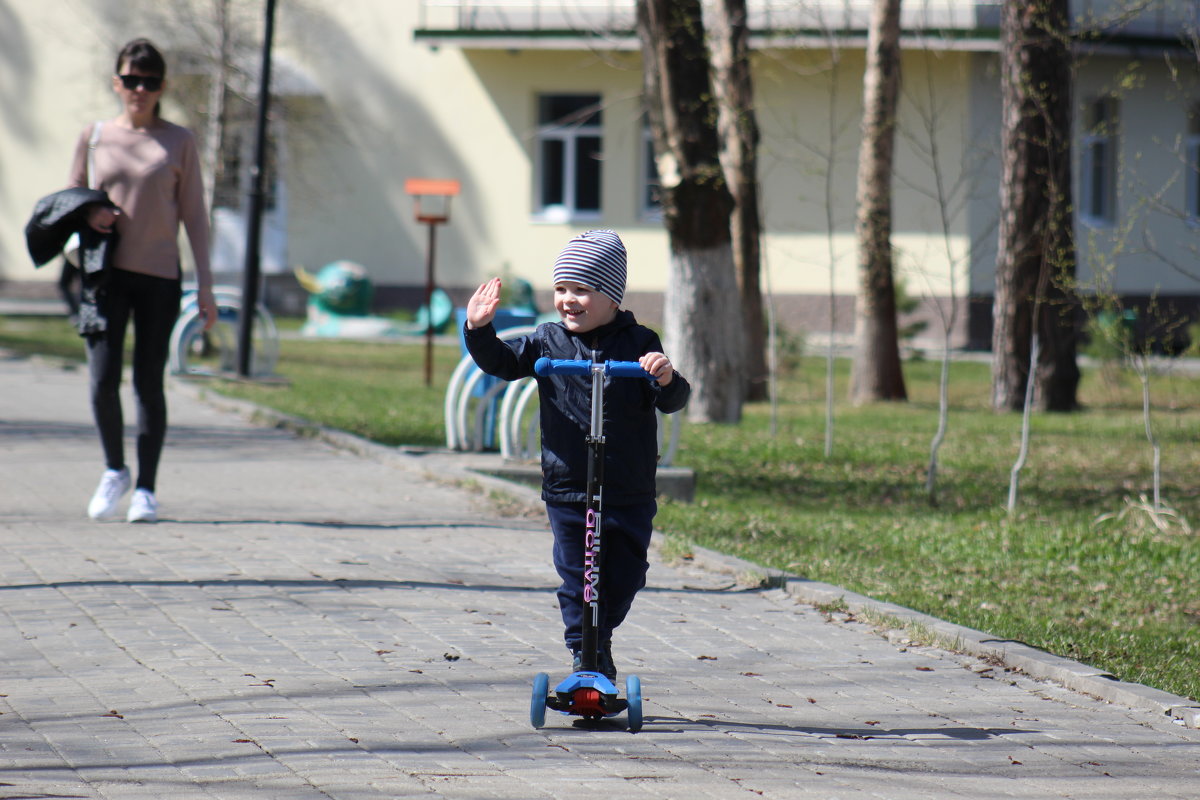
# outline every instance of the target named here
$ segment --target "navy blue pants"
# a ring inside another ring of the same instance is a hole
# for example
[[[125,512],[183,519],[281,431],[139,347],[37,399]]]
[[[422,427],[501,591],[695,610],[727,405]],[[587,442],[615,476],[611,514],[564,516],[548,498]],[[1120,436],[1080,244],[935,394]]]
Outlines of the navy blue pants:
[[[647,554],[657,505],[654,500],[643,504],[605,507],[602,514],[601,545],[600,623],[598,642],[609,642],[613,632],[624,620],[638,591],[645,586],[648,567]],[[564,639],[568,649],[577,650],[581,647],[584,606],[584,575],[586,508],[584,504],[547,503],[547,513],[554,536],[553,561],[562,582],[557,594],[565,630]]]
[[[123,413],[119,392],[122,374],[126,331],[131,318],[134,330],[132,377],[137,403],[137,448],[138,462],[137,487],[154,492],[158,466],[167,428],[167,409],[164,386],[164,374],[169,355],[170,336],[180,309],[181,282],[112,268],[105,307],[107,331],[86,338],[91,385],[91,401],[107,468],[117,470],[125,466]]]

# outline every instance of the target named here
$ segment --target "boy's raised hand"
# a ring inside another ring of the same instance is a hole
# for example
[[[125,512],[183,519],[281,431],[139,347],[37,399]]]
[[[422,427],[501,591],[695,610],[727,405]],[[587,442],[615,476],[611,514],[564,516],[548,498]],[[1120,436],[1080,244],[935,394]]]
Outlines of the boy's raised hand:
[[[467,324],[469,329],[476,329],[491,323],[494,318],[500,299],[501,282],[499,278],[493,278],[480,286],[468,302],[466,308]]]

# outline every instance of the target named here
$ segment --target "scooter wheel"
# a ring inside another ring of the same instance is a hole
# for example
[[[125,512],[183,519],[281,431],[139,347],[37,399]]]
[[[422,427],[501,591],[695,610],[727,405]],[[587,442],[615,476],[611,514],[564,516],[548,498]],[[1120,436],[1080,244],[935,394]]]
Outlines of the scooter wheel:
[[[642,727],[643,721],[641,688],[640,679],[635,675],[628,675],[626,679],[626,693],[628,726],[629,732],[638,732]]]
[[[538,673],[534,678],[530,709],[530,720],[533,727],[539,729],[544,726],[548,696],[549,676],[545,673]]]

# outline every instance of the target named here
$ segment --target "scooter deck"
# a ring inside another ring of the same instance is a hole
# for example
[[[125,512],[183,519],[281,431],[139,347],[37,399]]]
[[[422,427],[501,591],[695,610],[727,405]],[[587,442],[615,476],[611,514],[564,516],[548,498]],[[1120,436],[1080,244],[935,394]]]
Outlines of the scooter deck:
[[[564,714],[596,718],[617,715],[627,710],[628,704],[626,699],[618,697],[618,689],[607,677],[597,672],[580,671],[571,674],[556,686],[553,691],[546,699],[546,707]]]

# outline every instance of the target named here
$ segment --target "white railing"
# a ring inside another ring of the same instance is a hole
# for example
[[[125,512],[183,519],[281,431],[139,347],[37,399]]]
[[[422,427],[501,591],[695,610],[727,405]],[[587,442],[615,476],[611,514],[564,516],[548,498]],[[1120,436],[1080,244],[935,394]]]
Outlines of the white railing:
[[[606,31],[634,29],[636,22],[636,0],[421,0],[419,26],[426,29],[488,31]],[[751,29],[762,31],[817,30],[866,30],[873,0],[747,0]],[[902,23],[906,28],[973,29],[981,25],[992,26],[998,21],[1000,0],[911,0],[902,6]]]
[[[427,29],[485,31],[632,31],[636,24],[636,0],[420,0],[419,27]],[[1194,0],[1156,0],[1145,5],[1124,0],[1071,0],[1070,14],[1076,28],[1123,31],[1131,35],[1174,36],[1183,31],[1195,31],[1200,22],[1200,10]],[[866,31],[873,0],[747,0],[751,30],[762,32],[817,31]],[[901,8],[901,26],[910,31],[998,29],[1002,0],[905,0]]]
[[[507,0],[421,0],[420,28],[472,30],[560,30],[579,31],[631,29],[635,26],[635,0]]]

